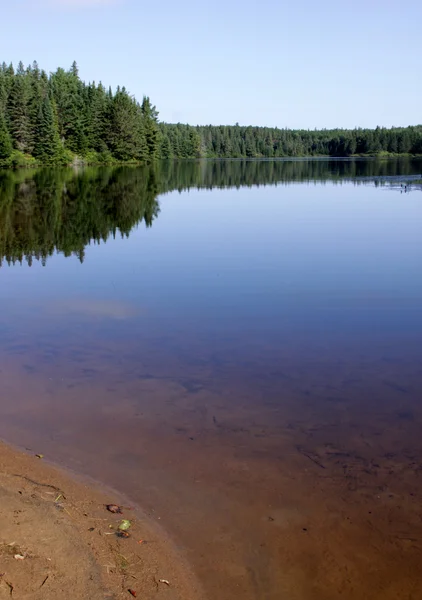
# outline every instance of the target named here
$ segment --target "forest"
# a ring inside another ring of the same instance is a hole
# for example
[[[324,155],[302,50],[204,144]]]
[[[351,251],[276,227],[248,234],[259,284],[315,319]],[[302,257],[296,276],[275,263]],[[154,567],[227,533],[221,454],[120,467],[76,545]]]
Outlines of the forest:
[[[402,127],[367,129],[299,130],[235,125],[207,126],[163,123],[159,121],[157,109],[145,95],[140,103],[125,87],[107,88],[101,83],[81,81],[76,62],[67,70],[60,68],[48,74],[35,62],[26,68],[21,61],[16,67],[3,63],[0,67],[0,166],[11,167],[43,165],[146,163],[162,159],[229,158],[336,157],[369,156],[422,155],[422,125]]]

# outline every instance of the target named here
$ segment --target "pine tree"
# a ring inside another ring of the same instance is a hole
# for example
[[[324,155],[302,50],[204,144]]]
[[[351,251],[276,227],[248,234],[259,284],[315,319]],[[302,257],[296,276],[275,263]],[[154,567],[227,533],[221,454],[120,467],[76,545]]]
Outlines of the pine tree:
[[[29,99],[28,113],[30,124],[32,140],[35,144],[36,131],[38,120],[38,115],[43,99],[48,92],[48,81],[46,73],[40,71],[38,65],[35,60],[29,72],[30,100]]]
[[[36,132],[34,150],[34,156],[43,162],[50,164],[57,164],[61,162],[63,158],[63,150],[58,131],[57,118],[54,104],[46,94],[39,109]]]
[[[12,143],[6,124],[4,116],[0,111],[0,163],[7,160],[10,156],[12,152]]]
[[[103,152],[107,150],[107,145],[105,141],[106,134],[108,127],[107,117],[109,104],[105,89],[102,84],[96,85],[93,83],[86,88],[86,101],[87,119],[86,134],[88,147],[98,152]]]
[[[76,61],[73,61],[70,71],[71,74],[77,79],[79,79],[79,69]]]
[[[144,122],[144,127],[149,158],[152,160],[159,158],[160,140],[160,132],[158,124],[158,113],[155,106],[151,104],[149,97],[144,96],[142,104],[142,111]]]
[[[407,129],[406,129],[402,131],[398,137],[398,151],[401,153],[409,153],[411,150],[411,144],[410,137],[409,133]]]
[[[6,77],[2,69],[0,69],[0,113],[4,115],[6,110],[7,100],[7,99]]]
[[[149,157],[149,150],[147,142],[145,126],[142,110],[139,104],[135,102],[136,108],[136,150],[134,156],[135,159],[142,162],[148,161]]]
[[[59,134],[66,147],[76,153],[83,154],[87,149],[88,145],[85,133],[86,121],[86,109],[83,99],[83,86],[78,76],[78,71],[76,63],[73,64],[69,72],[65,72],[61,67],[51,76],[50,84],[55,102],[57,107]]]
[[[15,148],[22,152],[31,153],[33,145],[33,139],[30,120],[30,92],[29,79],[26,75],[22,63],[19,63],[18,69],[13,79],[7,101],[6,108],[6,114],[8,123],[8,127],[12,137]]]
[[[161,135],[161,140],[160,157],[163,159],[168,159],[172,158],[172,150],[170,141],[168,135],[165,133]]]
[[[118,88],[115,95],[111,101],[109,115],[108,145],[115,158],[119,160],[126,161],[137,159],[141,160],[146,150],[145,145],[145,139],[143,125],[139,108],[134,100],[130,97],[125,88]]]

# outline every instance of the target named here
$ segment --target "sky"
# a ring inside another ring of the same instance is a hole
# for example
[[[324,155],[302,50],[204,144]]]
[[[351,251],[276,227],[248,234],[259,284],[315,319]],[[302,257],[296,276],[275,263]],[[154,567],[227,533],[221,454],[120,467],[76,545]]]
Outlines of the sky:
[[[239,124],[309,129],[343,127],[403,126],[422,123],[422,1],[415,0],[357,0],[346,2],[333,0],[154,0],[0,0],[1,27],[0,42],[0,61],[28,64],[35,60],[48,72],[78,62],[81,79],[100,81],[107,86],[124,86],[139,99],[147,94],[156,105],[162,121],[196,124]]]

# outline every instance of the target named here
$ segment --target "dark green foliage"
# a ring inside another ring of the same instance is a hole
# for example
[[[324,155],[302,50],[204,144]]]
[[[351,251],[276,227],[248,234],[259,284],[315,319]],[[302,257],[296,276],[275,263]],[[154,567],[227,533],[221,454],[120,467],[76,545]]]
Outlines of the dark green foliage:
[[[163,137],[168,137],[170,144],[170,152],[167,143],[162,143],[162,157],[193,158],[199,156],[211,158],[264,158],[322,156],[348,157],[354,155],[376,155],[384,153],[404,153],[417,154],[421,152],[422,140],[422,126],[388,129],[379,127],[374,130],[363,129],[347,130],[323,130],[319,131],[301,130],[297,131],[277,128],[230,126],[192,126],[181,124],[162,124],[160,126]]]
[[[21,62],[18,69],[11,82],[6,104],[6,112],[9,131],[13,140],[14,147],[18,150],[25,153],[30,153],[32,149],[33,131],[31,127],[30,116],[30,80],[26,75]]]
[[[35,132],[34,152],[34,156],[42,162],[46,164],[58,164],[62,161],[63,155],[63,150],[58,131],[58,127],[54,101],[52,102],[47,94],[42,101],[39,109]]]
[[[145,162],[161,157],[161,133],[158,123],[158,113],[148,98],[144,98],[142,106],[123,88],[118,88],[115,94],[111,89],[106,90],[102,84],[85,83],[80,80],[78,68],[75,61],[67,72],[61,67],[49,76],[35,62],[26,70],[21,62],[15,72],[12,65],[7,66],[4,62],[0,67],[0,113],[4,116],[9,138],[3,134],[3,143],[10,138],[19,158],[16,164],[25,159],[24,154],[33,155],[40,163],[51,164],[70,163],[73,159],[104,163],[116,161]]]
[[[84,92],[86,108],[86,126],[85,130],[88,148],[92,149],[98,152],[103,152],[107,151],[106,137],[109,124],[109,119],[110,101],[102,84],[96,85],[93,83],[87,86]]]
[[[159,154],[160,144],[160,132],[158,124],[158,113],[155,106],[152,106],[148,97],[144,97],[141,108],[144,122],[144,128],[147,148],[149,157],[153,159],[160,158]]]
[[[142,111],[125,90],[119,88],[110,102],[108,117],[108,126],[107,143],[114,157],[121,161],[142,160],[149,157],[146,141],[145,128],[142,116]]]
[[[160,155],[162,159],[169,159],[173,157],[172,151],[172,147],[168,135],[164,132],[161,137]]]
[[[50,81],[54,99],[57,107],[58,125],[60,138],[64,141],[67,148],[78,154],[82,154],[87,150],[86,127],[86,119],[87,115],[86,106],[84,102],[84,87],[82,83],[79,79],[76,63],[73,63],[71,70],[67,73],[62,69],[58,69],[52,76]]]
[[[7,99],[9,91],[8,87],[8,78],[6,74],[7,68],[4,62],[0,68],[0,113],[4,115],[6,110]]]
[[[0,164],[6,161],[10,156],[12,152],[12,142],[6,126],[5,120],[4,116],[0,110]]]

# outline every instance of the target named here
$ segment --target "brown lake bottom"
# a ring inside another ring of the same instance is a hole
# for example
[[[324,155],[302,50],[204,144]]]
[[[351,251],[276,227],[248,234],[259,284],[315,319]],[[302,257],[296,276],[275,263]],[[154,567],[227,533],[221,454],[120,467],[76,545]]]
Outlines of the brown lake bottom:
[[[0,377],[0,437],[46,455],[49,459],[109,484],[137,502],[168,531],[193,566],[210,598],[317,600],[351,599],[419,599],[422,586],[421,558],[422,542],[422,436],[420,337],[418,333],[373,336],[325,334],[319,338],[287,331],[282,342],[260,342],[255,335],[255,346],[248,345],[247,338],[227,339],[219,352],[188,331],[179,347],[159,344],[151,334],[138,341],[87,340],[80,332],[67,336],[65,345],[23,334],[17,339],[3,340]]]

